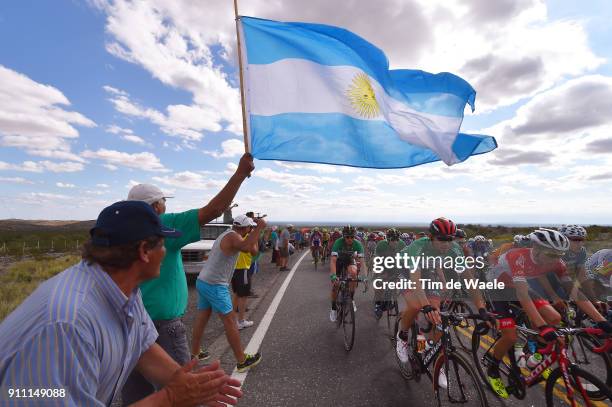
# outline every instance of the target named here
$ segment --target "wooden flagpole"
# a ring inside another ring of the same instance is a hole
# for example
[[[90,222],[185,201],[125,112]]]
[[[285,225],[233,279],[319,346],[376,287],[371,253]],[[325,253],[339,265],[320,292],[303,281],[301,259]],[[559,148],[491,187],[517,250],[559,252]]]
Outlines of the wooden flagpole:
[[[249,153],[249,145],[247,137],[247,126],[246,111],[245,100],[244,81],[243,74],[242,55],[240,34],[239,30],[240,18],[238,13],[238,9],[237,0],[233,0],[234,6],[236,28],[237,44],[239,64],[239,74],[240,86],[241,102],[242,110],[243,132],[245,151],[247,153]]]

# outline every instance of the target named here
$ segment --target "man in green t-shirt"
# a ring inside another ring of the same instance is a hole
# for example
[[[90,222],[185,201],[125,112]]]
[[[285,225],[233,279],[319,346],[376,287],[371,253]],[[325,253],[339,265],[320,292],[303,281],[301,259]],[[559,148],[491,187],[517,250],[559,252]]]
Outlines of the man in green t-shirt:
[[[332,282],[330,320],[334,323],[337,319],[337,311],[336,304],[338,280],[338,275],[343,276],[346,272],[350,278],[356,279],[358,275],[360,266],[363,263],[364,251],[362,244],[355,238],[356,229],[352,226],[348,225],[343,228],[342,235],[343,237],[336,240],[332,247],[330,265],[330,277]],[[356,283],[350,283],[349,287],[353,295]],[[353,306],[355,307],[354,301]]]
[[[378,242],[376,246],[375,253],[375,257],[390,257],[394,258],[396,254],[403,250],[407,245],[400,239],[400,234],[398,230],[394,228],[386,230],[386,239]],[[390,301],[389,294],[389,290],[375,290],[375,315],[377,319],[381,318],[383,313],[386,309]],[[397,279],[397,269],[393,267],[390,269],[385,268],[380,278],[384,281],[392,281]]]
[[[162,262],[159,277],[141,284],[140,288],[144,305],[158,331],[159,336],[156,342],[176,361],[182,366],[190,360],[190,352],[187,340],[186,329],[181,319],[187,307],[188,295],[187,283],[181,256],[181,248],[190,243],[200,241],[200,227],[219,217],[230,205],[242,183],[254,169],[253,156],[246,152],[241,158],[237,169],[224,187],[210,202],[200,208],[177,213],[166,213],[166,195],[156,186],[148,184],[138,184],[131,189],[127,199],[143,201],[151,205],[160,218],[164,227],[182,230],[182,236],[177,239],[169,239],[165,241],[166,255]],[[137,372],[132,372],[122,391],[122,399],[125,405],[136,402],[155,391],[155,387]]]

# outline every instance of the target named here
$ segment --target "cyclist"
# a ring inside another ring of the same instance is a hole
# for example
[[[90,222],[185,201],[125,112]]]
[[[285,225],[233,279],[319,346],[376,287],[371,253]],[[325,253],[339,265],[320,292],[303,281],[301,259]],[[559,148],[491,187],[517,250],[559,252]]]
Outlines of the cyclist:
[[[430,288],[423,288],[420,279],[427,279],[444,283],[449,279],[458,279],[459,275],[453,270],[443,268],[440,260],[450,257],[454,259],[454,263],[459,264],[459,258],[463,259],[464,255],[462,249],[454,240],[456,233],[456,225],[451,220],[444,218],[437,218],[431,222],[429,228],[430,236],[417,240],[403,250],[401,254],[415,259],[420,257],[426,259],[426,264],[422,264],[415,270],[409,270],[410,276],[406,276],[404,271],[404,277],[409,279],[416,283],[414,289],[406,290],[403,294],[407,305],[402,314],[400,330],[397,335],[396,350],[399,360],[406,364],[409,360],[408,339],[409,330],[419,313],[423,312],[427,320],[434,324],[441,324],[439,312],[442,294],[442,290]],[[485,308],[485,304],[478,290],[470,290],[470,295],[484,320],[489,318]],[[461,278],[472,278],[471,270],[467,269],[460,274]],[[439,385],[443,387],[447,386],[445,376],[441,376]],[[433,266],[429,259],[435,259]]]
[[[322,246],[322,241],[323,237],[318,227],[314,227],[312,233],[310,237],[310,245],[311,255],[313,259],[313,263],[314,261],[316,251],[317,252],[320,258],[321,254],[320,250]]]
[[[474,257],[480,257],[487,258],[488,254],[489,247],[489,243],[485,237],[481,235],[476,235],[470,247],[472,251]]]
[[[608,302],[612,300],[612,249],[603,249],[596,252],[587,259],[585,266],[587,280],[592,287],[594,299],[599,301],[599,305],[604,309],[608,308],[606,303],[598,300],[608,301]],[[612,320],[612,315],[609,314],[610,319]]]
[[[377,242],[376,238],[377,236],[374,232],[370,232],[366,243],[366,258],[369,268],[371,268],[372,262],[375,255],[376,248],[377,246]]]
[[[327,258],[328,257],[329,247],[329,243],[331,236],[327,229],[323,227],[322,234],[322,242],[323,254],[323,258]]]
[[[502,244],[496,249],[492,251],[489,257],[490,264],[495,265],[497,264],[501,255],[512,249],[517,248],[525,247],[524,242],[530,238],[520,234],[516,234],[513,239],[513,242],[507,242]]]
[[[550,273],[556,274],[564,286],[571,291],[572,282],[562,258],[569,247],[569,240],[558,231],[549,229],[539,229],[529,234],[533,248],[520,248],[511,250],[503,254],[492,271],[493,277],[504,283],[506,287],[503,300],[493,300],[493,311],[498,315],[501,337],[492,350],[492,354],[487,354],[487,379],[494,391],[502,398],[510,397],[499,374],[499,364],[502,359],[513,346],[517,339],[514,317],[514,309],[511,305],[519,305],[526,313],[532,325],[539,330],[538,341],[544,343],[555,340],[555,331],[553,327],[560,324],[561,316],[550,303],[530,290],[529,280],[537,279],[551,296],[555,302],[560,300],[545,276]],[[597,323],[598,327],[609,333],[612,327],[597,311],[591,302],[585,300],[583,295],[577,302],[578,307]]]
[[[339,229],[338,228],[334,228],[334,230],[331,236],[331,240],[330,243],[333,248],[333,244],[334,246],[335,241],[342,237],[342,235]]]
[[[376,245],[375,252],[376,257],[394,257],[406,247],[406,245],[400,238],[399,230],[392,228],[387,230],[386,235],[386,239],[381,241]],[[380,299],[381,295],[380,290],[375,290],[375,315],[377,319],[380,319],[383,313],[386,309],[388,305],[388,302]],[[382,276],[383,280],[389,281],[394,280],[396,276],[394,275],[395,268],[390,269],[385,269]]]
[[[405,232],[400,235],[400,239],[404,242],[405,245],[408,245],[413,242],[412,241],[409,233],[408,233]]]
[[[331,250],[330,269],[330,278],[332,283],[331,300],[330,321],[335,322],[337,318],[336,300],[337,294],[338,278],[344,276],[344,273],[348,273],[348,278],[356,279],[360,270],[364,255],[364,249],[360,242],[355,239],[356,230],[353,226],[348,225],[343,228],[342,233],[343,237],[335,241]],[[349,287],[353,296],[355,288],[355,283],[351,283]]]

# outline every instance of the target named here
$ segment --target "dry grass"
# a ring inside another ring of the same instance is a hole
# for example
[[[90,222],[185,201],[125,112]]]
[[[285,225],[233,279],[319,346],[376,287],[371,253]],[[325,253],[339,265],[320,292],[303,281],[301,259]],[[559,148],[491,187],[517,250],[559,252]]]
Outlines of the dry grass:
[[[29,295],[37,288],[40,283],[50,278],[74,264],[80,260],[79,256],[73,255],[69,255],[56,258],[52,258],[20,261],[10,266],[7,271],[0,276],[0,322],[9,314]]]

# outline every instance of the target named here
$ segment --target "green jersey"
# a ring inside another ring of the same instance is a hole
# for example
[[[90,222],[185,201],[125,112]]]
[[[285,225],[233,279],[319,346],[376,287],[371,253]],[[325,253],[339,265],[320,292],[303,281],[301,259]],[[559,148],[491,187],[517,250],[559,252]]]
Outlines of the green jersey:
[[[182,236],[174,239],[165,239],[166,254],[161,264],[160,274],[158,278],[144,282],[140,286],[143,302],[152,320],[163,320],[181,317],[187,308],[188,292],[187,283],[181,256],[181,248],[186,245],[200,240],[200,227],[198,217],[198,208],[184,212],[165,214],[160,215],[161,223],[167,227],[182,231]]]
[[[353,254],[357,252],[358,257],[364,257],[364,252],[363,245],[357,239],[353,239],[352,245],[348,247],[344,238],[338,238],[334,243],[331,252],[331,256],[338,256],[344,254],[344,255],[349,254]]]
[[[405,242],[401,240],[396,241],[395,248],[391,247],[391,246],[387,240],[383,240],[378,242],[376,248],[375,255],[383,257],[394,257],[398,253],[403,250],[406,246]]]
[[[445,253],[441,253],[435,249],[430,239],[425,237],[414,241],[413,243],[406,247],[401,252],[402,257],[405,253],[410,258],[416,259],[420,257],[422,259],[418,268],[423,272],[433,272],[441,264],[445,272],[453,269],[449,266],[451,262],[454,264],[456,259],[465,257],[463,251],[460,245],[453,241],[449,250]],[[450,257],[453,261],[449,260]]]

